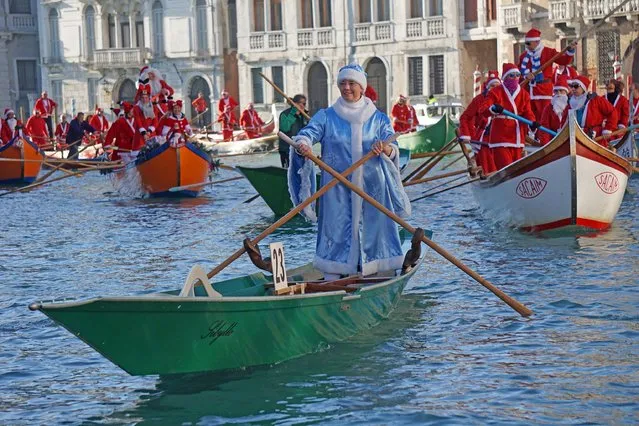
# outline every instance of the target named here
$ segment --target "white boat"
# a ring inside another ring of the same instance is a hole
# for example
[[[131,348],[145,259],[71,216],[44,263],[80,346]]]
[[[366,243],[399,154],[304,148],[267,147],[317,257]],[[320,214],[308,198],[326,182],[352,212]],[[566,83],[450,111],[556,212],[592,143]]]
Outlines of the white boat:
[[[639,132],[637,133],[630,131],[625,134],[625,136],[615,143],[611,144],[617,154],[625,158],[639,158],[639,149],[637,146],[637,141],[639,137]],[[639,166],[639,162],[633,162],[635,167]]]
[[[572,112],[568,123],[551,142],[529,155],[492,174],[487,178],[473,183],[473,190],[482,209],[497,220],[527,231],[542,231],[561,228],[604,230],[610,226],[619,210],[632,169],[631,165],[626,159],[603,147],[588,137],[579,126]]]
[[[234,132],[234,140],[223,142],[221,134],[215,133],[196,133],[193,137],[194,140],[204,145],[205,149],[212,154],[220,156],[256,153],[274,150],[277,146],[278,136],[274,134],[275,124],[273,118],[262,126],[262,132],[265,136],[252,139],[246,139],[246,132],[242,131],[238,131]]]
[[[459,124],[459,119],[463,111],[463,105],[458,102],[451,102],[453,103],[439,104],[440,103],[430,104],[418,103],[414,105],[419,127],[428,127],[436,123],[446,114],[455,124]]]

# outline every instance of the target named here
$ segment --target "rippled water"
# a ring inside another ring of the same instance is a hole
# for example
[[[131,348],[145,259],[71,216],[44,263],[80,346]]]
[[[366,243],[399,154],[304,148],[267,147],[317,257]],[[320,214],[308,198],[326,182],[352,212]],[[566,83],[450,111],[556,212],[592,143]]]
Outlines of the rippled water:
[[[31,192],[0,198],[0,382],[0,424],[104,423],[109,424],[258,424],[352,423],[367,424],[531,424],[636,424],[639,418],[639,265],[639,179],[634,178],[612,230],[600,236],[533,236],[506,229],[481,216],[467,186],[415,203],[411,224],[431,228],[437,241],[493,283],[534,310],[534,317],[524,320],[486,290],[431,251],[427,263],[410,282],[394,315],[380,326],[325,351],[273,366],[232,373],[195,375],[169,378],[129,376],[38,312],[28,312],[27,304],[41,299],[139,294],[180,287],[191,266],[197,262],[209,270],[238,248],[244,235],[255,236],[275,220],[262,200],[241,204],[255,193],[245,180],[208,188],[201,198],[181,200],[136,199],[116,191],[106,177],[91,175],[67,179]],[[291,266],[306,263],[312,257],[314,227],[297,218],[263,242],[282,241],[287,249],[287,263]],[[244,256],[220,274],[226,277],[254,269]],[[240,158],[243,163],[278,159],[274,157]],[[409,194],[414,199],[424,188],[410,187]],[[232,176],[234,172],[222,171],[218,179]]]

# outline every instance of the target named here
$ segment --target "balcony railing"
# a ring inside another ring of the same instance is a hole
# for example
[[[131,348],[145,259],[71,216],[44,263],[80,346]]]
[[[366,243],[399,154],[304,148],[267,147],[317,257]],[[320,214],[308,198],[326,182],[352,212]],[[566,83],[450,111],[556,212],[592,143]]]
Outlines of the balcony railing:
[[[620,4],[623,0],[585,0],[583,3],[583,11],[584,19],[589,20],[602,18],[610,12],[614,8]],[[639,0],[631,0],[614,13],[613,16],[625,16],[629,17],[633,15],[639,15]]]
[[[520,29],[527,20],[527,3],[522,4],[507,5],[501,7],[502,13],[502,27],[505,29],[515,28]]]
[[[297,42],[298,48],[307,48],[330,47],[335,45],[335,39],[334,30],[331,28],[321,28],[317,29],[307,29],[299,30],[297,34]]]
[[[36,33],[37,29],[36,20],[35,16],[26,14],[13,14],[9,16],[9,29],[11,32],[24,33]]]
[[[93,51],[93,65],[97,67],[119,67],[138,66],[143,63],[146,58],[145,49],[143,48],[112,48],[110,49],[99,49]]]
[[[390,42],[394,41],[394,25],[390,22],[381,22],[377,23],[363,23],[355,25],[355,37],[354,44],[363,44],[377,42]]]
[[[576,0],[551,0],[549,7],[549,22],[568,22],[576,20]]]
[[[406,29],[406,39],[421,39],[442,38],[446,36],[445,20],[443,16],[436,16],[434,17],[411,19],[407,20]]]
[[[286,46],[286,38],[285,33],[280,31],[274,32],[271,31],[269,32],[251,33],[249,36],[249,50],[285,50]]]

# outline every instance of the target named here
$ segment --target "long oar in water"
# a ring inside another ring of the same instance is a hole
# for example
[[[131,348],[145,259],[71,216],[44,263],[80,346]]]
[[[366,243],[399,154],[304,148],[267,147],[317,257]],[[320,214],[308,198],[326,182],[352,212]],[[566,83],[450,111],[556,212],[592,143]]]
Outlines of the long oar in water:
[[[37,183],[45,181],[46,179],[62,167],[63,167],[65,163],[60,163],[59,165],[55,167],[43,176],[42,177],[37,179],[36,182]],[[67,158],[67,160],[70,160],[76,157],[85,150],[89,148],[92,145],[87,145],[87,146],[79,150],[75,153]],[[70,146],[74,145],[80,142],[83,139],[78,139],[80,140],[76,141],[69,145]]]
[[[494,285],[464,264],[458,259],[428,238],[424,236],[420,239],[432,249],[452,263],[498,297],[521,315],[525,317],[532,315],[532,311],[521,303],[508,295]],[[306,156],[323,170],[330,174],[340,182],[379,210],[409,232],[415,235],[415,228],[413,227],[357,186],[331,168],[311,153]],[[296,145],[292,140],[282,133],[280,133],[280,138],[295,148]]]
[[[217,181],[212,181],[197,183],[186,185],[169,188],[169,192],[178,192],[183,190],[188,189],[194,188],[202,186],[219,184],[231,181],[240,180],[245,178],[242,176],[238,176],[234,177]]]
[[[256,245],[267,236],[294,217],[305,208],[339,183],[339,179],[334,179],[323,186],[314,194],[295,207],[251,241],[251,244]],[[242,247],[220,264],[208,273],[206,277],[211,278],[216,275],[247,251]],[[344,171],[341,176],[345,179],[358,168],[376,155],[371,151]],[[396,133],[383,142],[387,145],[395,141],[400,134]],[[280,132],[280,137],[287,136]]]
[[[456,176],[468,173],[468,170],[456,170],[458,171],[449,172],[434,176],[422,179],[412,180],[404,184],[404,187],[425,183],[444,178]]]
[[[420,179],[436,166],[444,157],[443,155],[439,155],[426,161],[403,179],[405,183],[413,179]],[[453,146],[457,139],[457,136],[445,144],[438,152],[439,153],[443,152],[450,149]]]
[[[431,192],[427,192],[426,194],[416,198],[410,200],[411,203],[416,201],[436,195],[457,188],[471,183],[477,181],[482,178],[480,176],[476,176],[476,177],[470,179],[464,182],[445,188],[438,191]]]

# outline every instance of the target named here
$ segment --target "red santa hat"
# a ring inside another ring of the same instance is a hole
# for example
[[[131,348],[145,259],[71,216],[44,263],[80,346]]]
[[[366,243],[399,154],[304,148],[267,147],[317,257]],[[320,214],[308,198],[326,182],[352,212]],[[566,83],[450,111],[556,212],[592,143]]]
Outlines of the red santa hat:
[[[486,87],[488,87],[492,84],[497,83],[501,83],[501,78],[500,80],[499,74],[497,70],[491,70],[489,71],[488,71],[486,83],[485,82]]]
[[[8,115],[12,113],[15,114],[15,112],[10,108],[6,108],[4,111],[4,116],[6,120],[8,116]]]
[[[568,77],[564,75],[560,75],[557,77],[557,81],[555,84],[553,88],[553,90],[564,90],[569,93],[569,86]]]
[[[588,89],[590,85],[590,79],[583,75],[578,75],[580,76],[577,76],[573,79],[568,81],[569,85],[577,84],[583,88],[584,92],[588,92]]]
[[[172,110],[174,106],[179,106],[181,109],[183,105],[183,104],[182,100],[176,100],[178,101],[169,100],[167,104],[169,112],[170,111]]]
[[[515,64],[511,63],[504,63],[502,67],[502,79],[504,79],[511,74],[516,73],[521,74],[521,73],[519,69]]]
[[[134,105],[126,101],[121,103],[122,108],[125,114],[129,113],[133,108]]]
[[[179,106],[181,109],[183,105],[183,101],[181,100],[177,100],[176,102],[175,100],[175,105]]]
[[[406,101],[407,99],[404,95],[400,94],[398,98],[398,100],[401,100]]]
[[[528,42],[541,41],[541,33],[538,29],[534,28],[532,28],[526,33],[525,37],[525,41]]]

